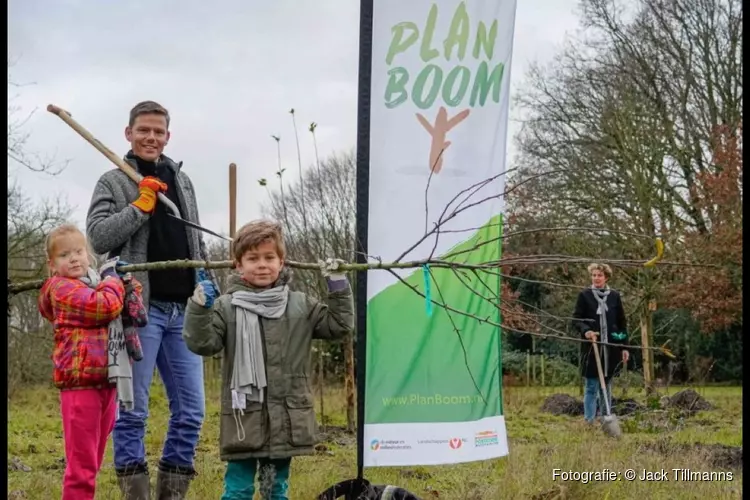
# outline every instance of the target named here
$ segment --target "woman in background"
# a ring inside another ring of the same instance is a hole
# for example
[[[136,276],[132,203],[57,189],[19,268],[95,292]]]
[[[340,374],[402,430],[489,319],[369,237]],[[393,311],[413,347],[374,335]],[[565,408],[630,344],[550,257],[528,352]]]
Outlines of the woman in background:
[[[616,291],[609,288],[608,283],[613,273],[608,264],[592,263],[588,267],[592,285],[579,293],[573,315],[573,326],[585,340],[628,346],[627,321],[620,294]],[[595,357],[593,353],[594,344],[590,342],[581,343],[582,374],[585,380],[584,391],[584,418],[587,423],[592,424],[599,407],[600,413],[604,413],[604,402],[599,398],[602,393]],[[624,364],[628,363],[629,353],[624,347],[597,344],[600,355],[610,408],[612,403],[611,380],[620,365],[620,360]]]

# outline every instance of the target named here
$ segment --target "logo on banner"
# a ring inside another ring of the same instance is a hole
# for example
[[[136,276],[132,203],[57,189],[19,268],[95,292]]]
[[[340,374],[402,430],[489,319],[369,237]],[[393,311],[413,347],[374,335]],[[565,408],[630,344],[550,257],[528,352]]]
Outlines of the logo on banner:
[[[454,438],[449,441],[449,445],[451,449],[458,449],[462,447],[463,441],[461,438]]]
[[[478,447],[491,446],[498,445],[499,441],[498,434],[493,430],[491,431],[484,431],[480,432],[475,435],[475,446]]]
[[[406,444],[406,442],[402,440],[383,440],[373,439],[370,443],[370,448],[372,451],[385,450],[408,450],[412,448],[411,445]]]
[[[431,137],[428,168],[436,175],[442,170],[444,153],[451,144],[446,138],[448,132],[468,117],[472,107],[485,105],[489,96],[496,105],[500,101],[504,62],[491,65],[498,33],[498,23],[496,19],[488,25],[482,21],[472,23],[464,1],[460,2],[453,13],[447,33],[435,33],[439,11],[437,2],[432,5],[421,29],[416,22],[404,21],[391,26],[392,35],[385,61],[389,68],[384,98],[386,108],[393,109],[410,100],[420,110],[430,110],[438,99],[445,105],[440,107],[433,123],[420,113],[416,113],[416,118]],[[395,56],[408,51],[418,52],[422,65],[415,67],[394,66]],[[452,108],[465,108],[449,118],[446,106]],[[415,71],[417,75],[410,81]]]

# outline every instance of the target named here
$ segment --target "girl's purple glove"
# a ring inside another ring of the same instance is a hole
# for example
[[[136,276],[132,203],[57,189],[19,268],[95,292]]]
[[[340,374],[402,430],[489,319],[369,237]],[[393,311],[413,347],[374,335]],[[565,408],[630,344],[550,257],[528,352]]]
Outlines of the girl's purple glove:
[[[126,350],[129,357],[135,361],[139,361],[143,359],[143,352],[138,333],[136,328],[132,326],[127,326],[124,331]]]
[[[129,272],[121,277],[125,286],[125,295],[123,311],[123,320],[126,349],[130,358],[136,361],[140,361],[143,357],[142,348],[138,334],[137,328],[142,327],[147,325],[148,321],[147,313],[142,300],[142,285],[138,281],[134,279]]]
[[[115,257],[106,261],[99,269],[99,273],[102,279],[109,277],[119,278],[116,270],[116,266],[118,261],[118,257]]]

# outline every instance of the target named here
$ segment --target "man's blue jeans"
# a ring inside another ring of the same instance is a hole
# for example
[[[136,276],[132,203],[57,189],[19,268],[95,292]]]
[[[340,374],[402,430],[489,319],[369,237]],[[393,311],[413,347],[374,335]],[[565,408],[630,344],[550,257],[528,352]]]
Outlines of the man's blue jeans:
[[[139,337],[142,345],[143,359],[133,364],[134,407],[133,411],[121,411],[113,431],[114,459],[116,469],[123,469],[146,464],[144,440],[149,408],[149,397],[155,366],[159,371],[169,400],[170,418],[161,461],[166,464],[181,467],[193,468],[195,453],[205,412],[205,405],[202,358],[188,350],[182,336],[185,304],[152,302],[149,306],[148,325],[139,330]]]
[[[592,422],[597,414],[597,406],[599,410],[599,415],[606,415],[606,410],[605,402],[601,396],[603,396],[601,388],[601,384],[598,378],[593,378],[585,377],[584,396],[584,417],[587,422]],[[612,383],[611,379],[605,380],[608,400],[611,408],[612,404]]]

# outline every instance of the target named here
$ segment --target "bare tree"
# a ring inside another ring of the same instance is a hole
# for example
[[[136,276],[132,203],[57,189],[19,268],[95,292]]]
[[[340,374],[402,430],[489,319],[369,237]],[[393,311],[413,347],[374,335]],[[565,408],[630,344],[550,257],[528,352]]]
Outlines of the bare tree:
[[[269,189],[269,202],[264,208],[265,215],[284,222],[289,253],[291,258],[313,262],[324,257],[339,258],[346,261],[354,260],[355,217],[355,183],[356,175],[354,152],[348,152],[343,154],[333,155],[322,161],[317,160],[315,167],[300,173],[301,181],[284,187],[283,170],[280,165],[278,172],[280,187],[279,192],[271,192],[266,179],[261,179],[259,183]],[[347,430],[353,431],[355,426],[354,339],[350,335],[343,344],[345,394],[347,402]],[[315,297],[325,298],[326,286],[318,272],[299,270],[295,272],[297,286]],[[330,350],[324,348],[322,341],[316,348],[319,370],[319,384],[324,383],[324,361]],[[315,124],[311,124],[309,129],[314,137]]]
[[[8,174],[7,203],[7,238],[8,244],[7,267],[10,280],[40,279],[45,273],[46,254],[44,246],[45,237],[49,230],[70,217],[70,209],[60,200],[33,201],[25,194],[9,167]],[[51,329],[37,312],[37,293],[18,295],[8,299],[8,322],[9,390],[12,394],[22,383],[38,383],[49,378],[50,369],[49,354],[52,344]],[[25,126],[31,114],[22,117],[22,110],[15,102],[18,94],[12,93],[23,87],[13,82],[10,72],[13,63],[9,61],[8,88],[9,92],[7,157],[10,164],[36,172],[53,175],[59,173],[65,165],[28,151],[27,144],[29,134]]]
[[[37,152],[30,151],[27,144],[30,134],[25,126],[36,111],[26,112],[17,102],[22,88],[32,84],[28,83],[20,83],[13,79],[12,70],[17,61],[9,59],[7,64],[8,74],[7,78],[8,90],[7,157],[10,165],[19,166],[35,172],[45,173],[53,175],[60,173],[67,166],[67,161],[59,161],[52,155],[42,155]]]
[[[534,67],[517,101],[530,115],[518,137],[522,177],[553,171],[526,184],[511,202],[517,226],[598,226],[617,231],[565,235],[566,250],[588,252],[592,257],[622,255],[628,258],[647,253],[655,235],[661,235],[677,256],[684,247],[686,232],[710,233],[712,228],[700,198],[700,178],[717,173],[723,167],[713,159],[718,129],[729,129],[732,136],[739,134],[742,114],[742,5],[738,0],[640,0],[634,3],[615,0],[582,0],[584,36],[570,43],[549,68]],[[670,287],[671,275],[649,269],[634,269],[625,273],[631,307],[648,331],[654,302]],[[534,248],[551,245],[547,239]],[[637,238],[634,233],[652,238]]]
[[[8,385],[11,396],[21,384],[36,383],[49,379],[51,365],[49,361],[49,355],[52,344],[51,329],[46,321],[38,314],[37,301],[38,291],[31,294],[16,295],[8,302],[8,360]],[[22,194],[17,186],[8,187],[8,249],[7,266],[10,280],[38,278],[44,276],[45,264],[44,237],[47,231],[62,219],[66,214],[56,206],[43,204],[35,206]]]
[[[712,159],[717,127],[732,126],[738,131],[742,113],[741,4],[738,0],[640,0],[633,20],[625,21],[621,2],[610,0],[583,0],[586,38],[570,43],[550,69],[533,68],[518,102],[531,114],[518,138],[522,153],[521,162],[527,173],[560,168],[560,174],[546,176],[526,186],[525,207],[577,221],[602,222],[608,227],[651,233],[679,233],[688,226],[707,231],[705,216],[698,208],[694,188],[697,174],[717,168]],[[538,199],[528,200],[531,189],[539,193]]]

